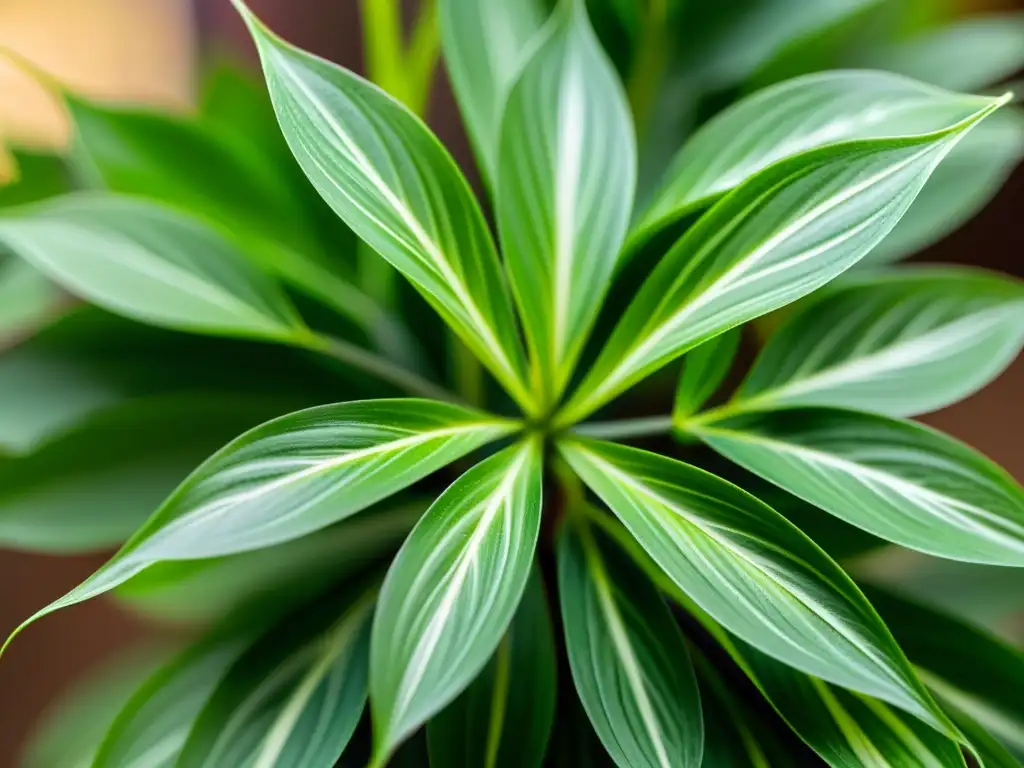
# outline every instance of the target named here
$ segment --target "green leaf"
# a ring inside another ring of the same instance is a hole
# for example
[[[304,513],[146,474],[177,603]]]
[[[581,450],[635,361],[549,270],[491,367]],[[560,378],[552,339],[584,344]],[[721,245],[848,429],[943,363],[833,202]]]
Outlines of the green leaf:
[[[497,177],[499,135],[502,115],[509,90],[520,68],[529,43],[543,26],[547,13],[543,0],[520,0],[508,3],[489,0],[440,0],[439,17],[444,55],[447,70],[482,171],[492,183]]]
[[[554,719],[557,682],[554,638],[540,571],[534,568],[512,623],[491,660],[480,674],[460,696],[429,722],[427,730],[431,765],[437,768],[539,768],[544,760]]]
[[[567,383],[610,284],[632,206],[636,175],[636,143],[628,105],[617,75],[593,33],[583,2],[570,0],[559,5],[509,95],[502,120],[496,209],[503,251],[531,353],[536,382],[547,404],[556,401]]]
[[[742,335],[741,330],[737,328],[717,336],[694,349],[684,357],[683,369],[675,395],[673,411],[673,418],[678,421],[696,413],[717,390],[729,372],[734,361]]]
[[[1001,373],[1017,356],[1024,344],[1024,283],[976,269],[953,267],[915,267],[859,278],[842,285],[788,320],[767,342],[734,399],[736,408],[762,410],[796,406],[836,406],[896,416],[910,416],[943,408],[979,390]]]
[[[158,563],[131,578],[115,590],[114,595],[121,604],[147,617],[176,622],[212,622],[239,606],[271,596],[286,598],[295,603],[372,564],[387,553],[393,553],[427,507],[424,502],[411,502],[390,508],[374,510],[294,541],[263,549],[223,557]]]
[[[806,152],[774,165],[751,178],[715,206],[677,242],[646,281],[619,322],[602,353],[558,419],[562,426],[579,420],[672,359],[716,335],[803,297],[855,264],[894,227],[936,165],[970,127],[1004,102],[978,98],[970,102],[977,112],[945,130],[908,138],[854,141]]]
[[[1020,13],[972,15],[946,25],[929,29],[910,37],[862,52],[859,63],[865,66],[897,72],[947,88],[961,90],[975,90],[1000,82],[1018,72],[1024,65],[1024,14]]]
[[[293,413],[263,424],[229,443],[192,473],[111,560],[75,589],[34,615],[17,630],[52,611],[95,597],[122,584],[151,565],[164,561],[201,559],[257,549],[295,539],[348,517],[515,428],[513,423],[448,404],[422,400],[381,400],[321,406]]]
[[[63,287],[102,307],[143,322],[181,330],[267,339],[286,340],[306,333],[299,318],[277,286],[247,262],[230,244],[204,225],[153,203],[103,194],[80,193],[37,205],[0,219],[0,244],[5,245]]]
[[[1003,470],[971,448],[927,427],[859,412],[810,408],[767,413],[751,413],[695,426],[691,429],[715,450],[740,465],[843,520],[887,540],[937,556],[969,562],[1024,566],[1024,490]]]
[[[774,163],[812,149],[848,141],[917,135],[946,129],[973,116],[986,101],[978,97],[957,94],[891,73],[865,70],[841,70],[801,76],[764,89],[731,105],[702,126],[675,156],[654,199],[630,237],[643,240],[692,211],[700,209]]]
[[[525,388],[523,355],[498,257],[482,214],[468,186],[449,154],[418,118],[378,88],[350,72],[289,45],[261,25],[240,0],[232,0],[248,24],[259,49],[271,96],[284,134],[301,167],[330,206],[365,241],[405,274],[522,406],[532,409],[532,400]]]
[[[731,484],[691,466],[648,452],[599,441],[560,441],[558,449],[591,489],[611,508],[663,572],[701,608],[736,635],[779,661],[834,683],[878,697],[908,711],[944,732],[954,733],[945,716],[929,696],[877,614],[845,573],[804,535],[771,508]]]
[[[541,504],[541,457],[538,443],[530,441],[510,447],[475,466],[447,489],[416,526],[388,571],[374,623],[371,647],[370,687],[375,736],[375,765],[383,765],[399,743],[462,692],[492,656],[513,617],[527,583],[540,526]]]
[[[344,751],[362,714],[366,702],[370,620],[377,591],[373,589],[348,605],[340,617],[320,605],[312,618],[286,622],[251,646],[227,671],[197,717],[175,765],[179,768],[204,768],[250,766],[281,768],[332,768]],[[326,629],[322,626],[332,613],[335,619]]]
[[[704,735],[700,701],[695,676],[681,632],[655,588],[623,554],[597,538],[581,521],[567,523],[561,534],[558,549],[558,574],[566,647],[577,692],[600,739],[617,764],[626,768],[701,766]]]
[[[1017,758],[975,720],[952,705],[947,701],[943,700],[943,705],[957,726],[970,742],[974,754],[978,756],[984,768],[1021,768],[1021,764]]]
[[[865,586],[865,592],[877,608],[913,663],[922,670],[925,681],[940,697],[975,720],[1020,757],[1024,759],[1024,702],[1019,694],[1024,688],[1024,652],[1007,644],[988,632],[881,589]]]
[[[15,148],[10,151],[13,164],[13,176],[0,185],[0,209],[39,201],[68,191],[70,186],[67,169],[64,159],[55,155],[22,148]]]
[[[172,395],[135,400],[107,408],[49,440],[24,456],[0,457],[0,545],[38,552],[69,554],[79,552],[93,552],[119,545],[131,536],[155,509],[210,453],[241,432],[288,409],[288,400],[238,395]]]
[[[1008,110],[994,115],[969,133],[952,151],[931,176],[918,197],[893,231],[860,264],[865,266],[896,261],[911,255],[937,242],[973,218],[994,198],[1024,154],[1024,117],[1016,110]]]
[[[22,260],[0,256],[0,349],[28,335],[52,317],[60,313],[61,307],[66,301],[57,287],[37,270]]]

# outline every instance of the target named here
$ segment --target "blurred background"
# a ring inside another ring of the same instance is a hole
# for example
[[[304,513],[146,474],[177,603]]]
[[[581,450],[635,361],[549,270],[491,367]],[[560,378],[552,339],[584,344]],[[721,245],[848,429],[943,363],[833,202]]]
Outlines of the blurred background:
[[[255,62],[248,35],[227,0],[0,0],[0,46],[17,52],[80,93],[98,100],[146,104],[188,113],[196,102],[203,66],[220,59]],[[31,628],[12,648],[0,668],[0,768],[15,765],[19,748],[46,705],[84,670],[101,661],[123,661],[121,654],[143,637],[174,632],[170,629],[156,630],[102,600],[57,613]],[[1024,578],[1019,577],[1016,593],[1006,588],[1006,571],[957,566],[902,552],[895,556],[884,552],[870,564],[872,572],[986,623],[1009,638],[1024,639]],[[993,385],[959,405],[927,417],[926,421],[974,445],[1024,481],[1024,362],[1022,358]],[[974,220],[915,258],[982,265],[1024,277],[1024,169],[1017,167],[995,199]],[[250,6],[270,27],[292,42],[351,68],[361,69],[362,53],[358,3],[353,0],[250,0]],[[20,621],[82,580],[104,560],[107,553],[61,558],[0,550],[0,636],[6,636]],[[68,140],[68,124],[61,110],[37,83],[0,60],[0,135],[6,144],[44,149],[62,148]],[[461,161],[469,165],[466,141],[442,71],[428,113],[428,121]],[[933,3],[917,2],[924,16],[1024,10],[1024,3],[992,0],[937,0]],[[9,157],[0,160],[0,179],[15,173]]]

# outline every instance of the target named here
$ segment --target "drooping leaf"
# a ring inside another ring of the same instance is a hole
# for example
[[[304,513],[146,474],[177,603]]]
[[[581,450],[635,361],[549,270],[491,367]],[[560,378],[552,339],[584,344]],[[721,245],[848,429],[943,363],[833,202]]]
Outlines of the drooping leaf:
[[[657,591],[624,555],[596,537],[582,522],[569,522],[562,531],[558,551],[559,588],[567,652],[577,692],[600,739],[616,763],[623,768],[701,766],[704,737],[700,698],[683,636]]]
[[[1007,644],[987,631],[881,589],[865,586],[865,593],[874,604],[913,663],[922,670],[925,681],[941,698],[974,719],[1020,758],[1024,760],[1024,702],[1019,695],[1024,685],[1024,652]]]
[[[412,282],[523,407],[531,408],[532,400],[525,388],[523,355],[498,257],[482,214],[468,186],[449,154],[417,117],[379,89],[354,74],[289,45],[261,25],[240,0],[232,0],[248,24],[259,49],[271,96],[284,134],[299,163],[321,195],[351,228]]]
[[[548,403],[557,400],[568,380],[611,281],[632,206],[636,172],[636,144],[628,104],[616,74],[594,35],[583,3],[573,0],[559,5],[510,92],[501,125],[497,187],[497,216],[503,251],[530,349],[536,383]]]
[[[738,407],[767,410],[796,406],[836,406],[896,416],[911,416],[941,408],[968,396],[990,382],[1015,359],[1024,343],[1024,283],[974,269],[925,267],[867,276],[843,285],[790,319],[769,339],[735,397]]]
[[[843,571],[795,527],[763,503],[721,479],[683,463],[648,452],[602,442],[574,440],[557,444],[561,453],[594,492],[614,511],[656,564],[690,599],[733,633],[773,658],[829,681],[889,701],[949,734],[953,732],[946,718],[927,693],[879,617]]]
[[[232,664],[209,697],[191,729],[175,765],[179,768],[234,768],[238,766],[273,766],[277,768],[333,768],[344,750],[360,718],[366,702],[370,620],[376,596],[375,589],[355,599],[338,614],[337,600],[318,606],[312,614],[285,623],[261,638]]]
[[[678,421],[695,414],[716,391],[727,375],[733,363],[742,335],[740,329],[733,329],[710,340],[688,353],[684,359],[683,369],[675,395],[673,411],[673,418]]]
[[[0,350],[24,337],[59,313],[65,301],[57,287],[36,269],[20,259],[5,258],[0,254]]]
[[[933,555],[970,562],[1024,566],[1024,490],[1006,472],[969,447],[949,437],[921,425],[858,412],[809,408],[742,415],[692,427],[698,436],[725,457],[828,512],[881,538]]]
[[[560,425],[579,420],[667,362],[720,333],[801,298],[855,264],[891,230],[913,200],[933,168],[969,128],[1003,102],[979,98],[972,103],[979,111],[944,130],[909,138],[854,141],[806,152],[774,165],[752,177],[710,210],[676,243],[640,289],[598,359],[559,417]]]
[[[229,443],[192,473],[111,560],[75,589],[31,617],[18,630],[42,616],[109,591],[154,564],[165,561],[202,559],[257,549],[295,539],[339,521],[396,492],[484,444],[514,430],[515,424],[456,406],[424,400],[375,400],[314,407],[267,422]]]
[[[481,765],[496,768],[539,768],[543,763],[554,718],[557,680],[554,641],[549,611],[539,570],[534,568],[512,623],[490,662],[462,694],[429,722],[427,730],[431,765],[440,768],[476,768]]]
[[[686,143],[673,160],[658,193],[631,236],[643,240],[687,213],[705,206],[768,166],[804,151],[851,140],[906,136],[941,131],[973,115],[985,101],[976,97],[956,94],[891,73],[862,70],[821,72],[791,79],[764,89],[733,104],[709,121]]]
[[[98,551],[122,544],[142,525],[156,507],[211,453],[241,432],[288,410],[289,400],[238,395],[173,395],[135,400],[107,408],[22,456],[0,457],[0,545],[31,551],[63,554]]]
[[[508,92],[522,64],[529,43],[543,26],[548,11],[541,0],[522,0],[510,3],[499,3],[488,0],[440,0],[439,19],[446,67],[479,162],[485,177],[493,182],[497,177],[499,134],[502,116]]]
[[[304,332],[300,319],[276,285],[245,260],[229,243],[199,222],[153,203],[106,194],[79,193],[24,209],[0,219],[0,242],[71,292],[105,308],[143,322],[188,331],[279,340],[294,338]]]
[[[475,466],[447,489],[420,521],[393,562],[383,588],[374,624],[371,647],[370,686],[376,760],[380,764],[407,736],[456,697],[480,671],[497,648],[515,612],[527,583],[540,524],[541,502],[540,446],[531,440],[508,448]]]

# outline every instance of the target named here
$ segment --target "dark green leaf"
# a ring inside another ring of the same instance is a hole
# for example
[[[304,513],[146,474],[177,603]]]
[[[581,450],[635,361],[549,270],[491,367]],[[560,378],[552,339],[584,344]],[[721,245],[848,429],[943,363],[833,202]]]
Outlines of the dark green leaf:
[[[59,195],[69,190],[70,184],[64,159],[54,155],[16,147],[10,152],[13,163],[13,176],[0,185],[0,209],[35,202]]]

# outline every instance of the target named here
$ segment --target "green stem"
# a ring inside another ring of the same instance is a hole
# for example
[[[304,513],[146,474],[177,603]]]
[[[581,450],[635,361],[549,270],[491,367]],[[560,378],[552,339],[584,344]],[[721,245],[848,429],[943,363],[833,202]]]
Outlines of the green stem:
[[[507,633],[495,653],[495,677],[492,696],[490,719],[487,736],[485,760],[484,768],[495,768],[501,744],[508,700],[510,684],[510,677],[511,655],[509,638]]]
[[[454,394],[422,377],[388,360],[348,342],[329,336],[311,333],[300,342],[303,347],[326,355],[390,383],[412,395],[454,403],[461,403],[460,399]]]
[[[674,426],[673,418],[669,416],[650,417],[602,422],[593,422],[581,424],[572,429],[573,433],[587,437],[612,440],[667,434],[671,432]]]
[[[656,99],[669,58],[668,41],[666,36],[667,8],[667,0],[650,0],[637,50],[637,56],[627,81],[627,96],[633,112],[637,135],[643,140],[652,107]]]
[[[425,115],[440,51],[440,38],[437,17],[436,0],[422,0],[419,12],[408,46],[405,59],[405,68],[407,80],[407,94],[406,103],[412,111],[421,116]]]

